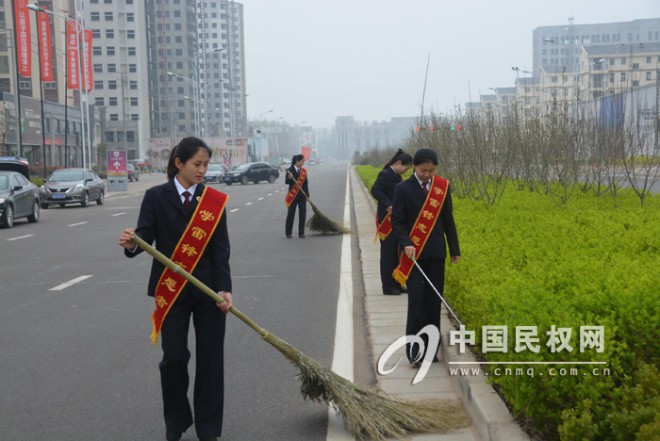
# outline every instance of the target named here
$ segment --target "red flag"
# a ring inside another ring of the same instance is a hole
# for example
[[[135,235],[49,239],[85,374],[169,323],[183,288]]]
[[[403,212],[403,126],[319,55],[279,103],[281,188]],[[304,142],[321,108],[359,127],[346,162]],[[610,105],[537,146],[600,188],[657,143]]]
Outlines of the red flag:
[[[84,42],[83,47],[85,52],[84,75],[86,85],[85,92],[90,92],[93,88],[93,81],[92,58],[92,48],[93,30],[84,30]]]
[[[50,19],[46,13],[38,13],[37,15],[40,51],[41,59],[40,58],[41,68],[41,81],[48,82],[54,81],[54,78],[52,66],[52,49]]]
[[[67,89],[79,89],[80,85],[79,72],[78,35],[77,30],[78,22],[68,21],[66,22],[67,54],[67,70],[68,80]]]
[[[28,0],[14,0],[15,25],[16,39],[16,48],[18,56],[18,70],[20,75],[25,76],[31,76],[31,35],[29,15],[29,11],[27,7]]]

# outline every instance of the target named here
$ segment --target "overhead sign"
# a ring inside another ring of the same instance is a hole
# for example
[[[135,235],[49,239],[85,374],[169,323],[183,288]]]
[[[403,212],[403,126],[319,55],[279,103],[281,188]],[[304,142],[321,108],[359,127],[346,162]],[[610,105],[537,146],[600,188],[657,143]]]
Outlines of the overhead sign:
[[[107,153],[107,173],[108,177],[127,177],[127,151],[123,150],[121,151],[109,150]]]

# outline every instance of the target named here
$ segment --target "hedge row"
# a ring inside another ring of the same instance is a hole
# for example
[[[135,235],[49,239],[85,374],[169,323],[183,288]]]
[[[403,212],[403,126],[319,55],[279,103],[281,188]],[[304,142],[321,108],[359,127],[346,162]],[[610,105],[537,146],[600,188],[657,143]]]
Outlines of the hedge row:
[[[528,431],[544,439],[579,440],[652,440],[660,431],[660,376],[658,372],[660,317],[660,197],[651,197],[643,209],[635,195],[625,191],[619,197],[615,208],[610,198],[578,193],[564,206],[559,206],[547,196],[529,191],[516,191],[511,185],[498,205],[488,206],[478,201],[454,198],[454,207],[463,258],[460,265],[448,265],[445,293],[448,300],[468,330],[475,330],[475,354],[484,361],[587,362],[605,362],[605,365],[527,365],[520,371],[520,365],[499,365],[487,375],[509,405],[514,415]],[[504,326],[508,332],[506,353],[482,351],[483,326]],[[595,348],[580,351],[579,332],[581,326],[604,326],[605,338],[601,353]],[[539,353],[528,350],[516,352],[516,326],[537,326]],[[552,327],[571,329],[570,350],[553,353],[547,344]],[[358,166],[357,171],[369,187],[379,171],[373,166]]]

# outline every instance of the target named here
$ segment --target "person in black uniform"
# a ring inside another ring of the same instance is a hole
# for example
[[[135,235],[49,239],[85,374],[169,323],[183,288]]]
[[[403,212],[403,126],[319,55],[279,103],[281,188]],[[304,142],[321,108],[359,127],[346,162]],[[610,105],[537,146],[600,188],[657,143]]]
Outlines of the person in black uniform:
[[[193,423],[200,441],[218,440],[222,429],[224,392],[224,353],[225,315],[232,306],[232,284],[229,264],[230,250],[226,214],[223,210],[219,221],[193,271],[193,275],[222,296],[226,302],[217,303],[190,283],[185,285],[165,316],[160,330],[163,356],[159,365],[160,371],[167,441],[177,441]],[[119,243],[127,257],[134,257],[142,252],[133,239],[134,233],[150,244],[155,241],[157,249],[168,257],[172,255],[188,225],[204,189],[203,179],[211,156],[211,150],[201,139],[190,137],[181,140],[171,153],[167,171],[168,182],[147,190],[143,199],[136,229],[127,228],[120,234]],[[187,394],[189,381],[188,366],[190,355],[188,348],[188,330],[191,317],[195,328],[196,350],[196,366],[194,392],[194,420]],[[159,281],[165,267],[154,258],[148,285],[148,295],[153,297],[158,289]]]
[[[396,185],[402,181],[402,175],[412,166],[412,156],[400,149],[394,155],[385,165],[371,188],[371,194],[377,201],[377,216],[378,226],[390,224],[392,208],[392,202]],[[393,234],[383,233],[379,227],[380,251],[380,271],[383,295],[399,295],[404,291],[391,275],[398,264],[399,256],[397,242]]]
[[[298,215],[298,234],[300,238],[305,238],[306,206],[308,197],[310,196],[308,188],[308,179],[305,179],[301,187],[305,194],[300,190],[293,201],[288,207],[285,229],[286,237],[291,239],[296,208],[297,206],[299,210]],[[304,155],[298,154],[292,157],[292,164],[286,171],[285,183],[289,185],[289,192],[295,187],[305,161]]]
[[[444,286],[445,262],[448,246],[452,263],[458,263],[460,259],[460,251],[457,230],[453,215],[451,194],[448,181],[434,176],[438,160],[436,152],[429,148],[421,148],[413,156],[414,175],[395,187],[393,203],[392,218],[393,232],[406,257],[415,259],[438,291],[442,294]],[[408,293],[408,307],[406,329],[406,335],[415,335],[427,325],[431,324],[440,329],[440,318],[441,300],[414,264],[406,282]],[[445,196],[438,215],[419,256],[411,237],[411,233],[421,218],[420,213],[425,206],[429,192],[440,186],[440,180],[446,185]],[[438,348],[428,348],[428,338],[423,334],[425,352],[421,353],[419,344],[408,345],[407,356],[411,363],[419,365],[429,349],[434,355],[434,361],[438,361],[436,355]]]

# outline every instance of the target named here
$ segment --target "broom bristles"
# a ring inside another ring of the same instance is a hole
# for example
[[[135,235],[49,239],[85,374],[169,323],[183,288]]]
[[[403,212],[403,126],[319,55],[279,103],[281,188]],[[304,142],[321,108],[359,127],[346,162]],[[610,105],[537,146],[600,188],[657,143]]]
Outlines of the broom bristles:
[[[350,229],[334,221],[326,216],[313,204],[309,198],[308,199],[315,214],[307,221],[307,226],[310,230],[325,234],[350,234]]]
[[[367,389],[357,385],[328,369],[287,342],[272,334],[266,333],[261,337],[281,352],[299,371],[298,377],[301,382],[301,392],[304,398],[326,403],[334,408],[343,420],[348,430],[359,439],[369,438],[380,441],[392,436],[401,439],[413,433],[428,433],[453,430],[469,426],[469,418],[462,404],[458,401],[427,400],[423,402],[415,402],[394,399],[378,389]]]

